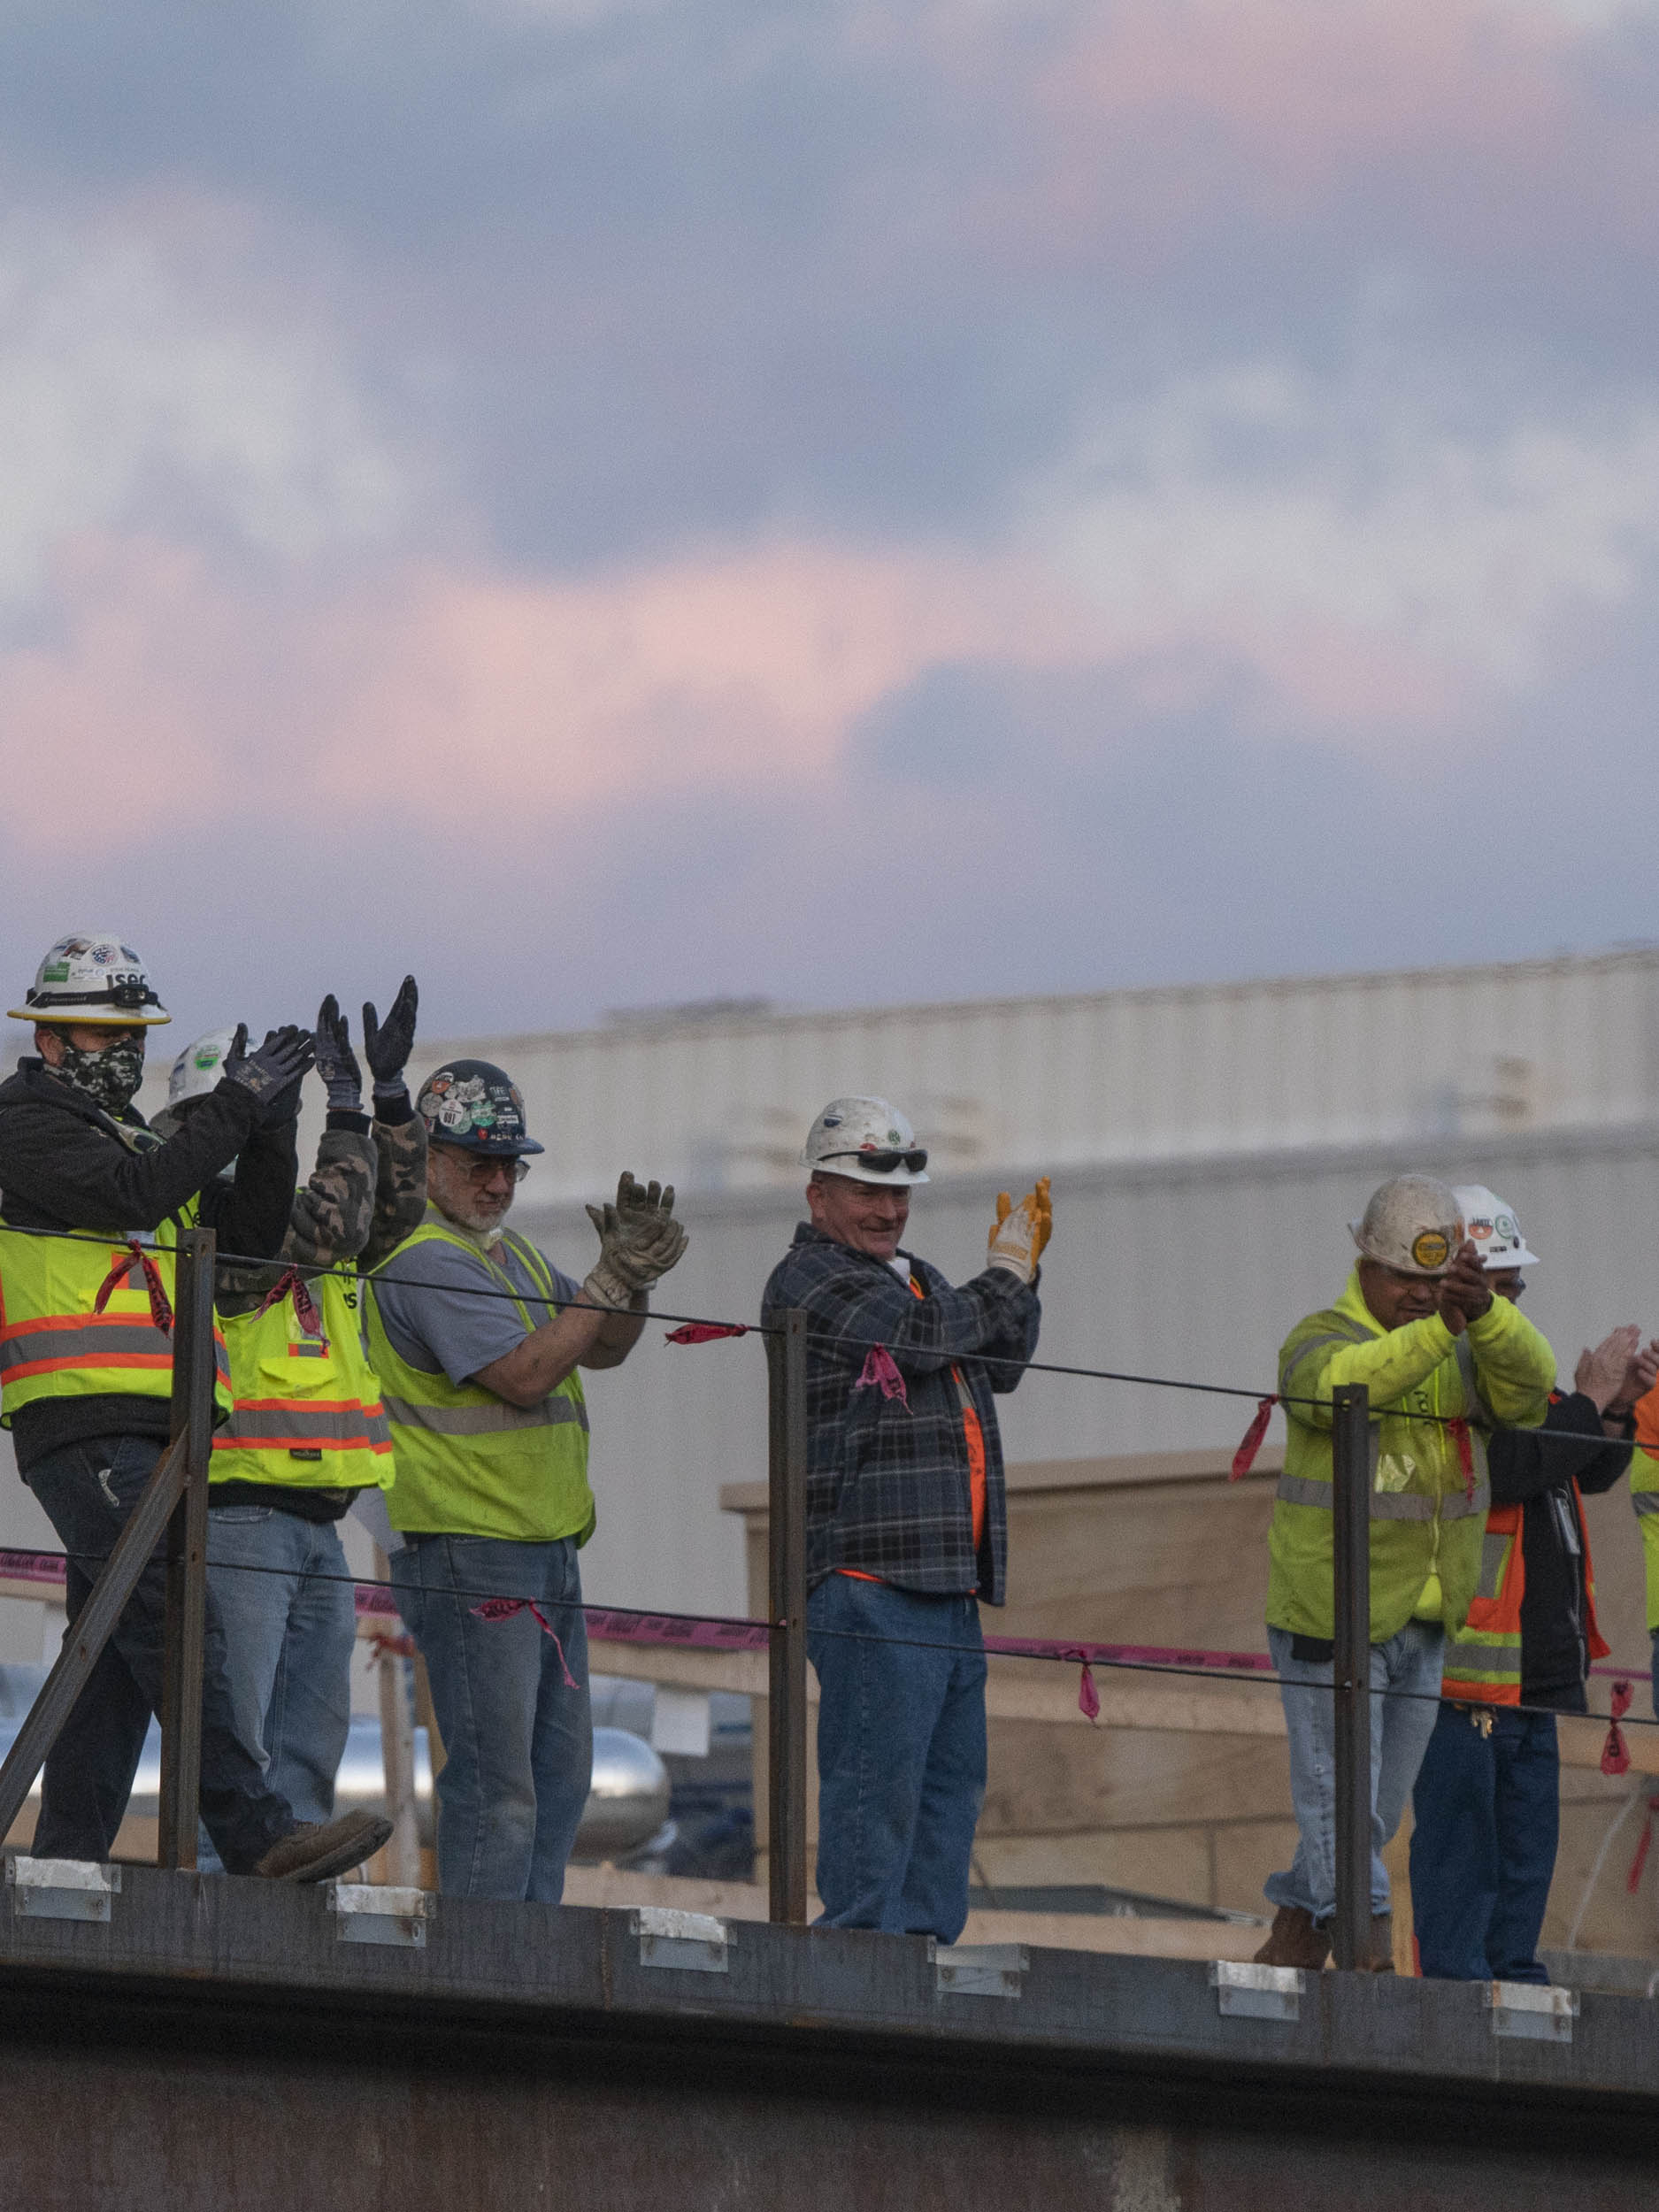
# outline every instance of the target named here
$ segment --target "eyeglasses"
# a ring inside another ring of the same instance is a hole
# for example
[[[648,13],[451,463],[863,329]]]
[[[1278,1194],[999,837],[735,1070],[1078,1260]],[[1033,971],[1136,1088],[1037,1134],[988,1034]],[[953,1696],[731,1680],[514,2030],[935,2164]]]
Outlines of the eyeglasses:
[[[484,1188],[502,1167],[510,1168],[514,1182],[522,1182],[529,1171],[530,1162],[524,1158],[510,1158],[500,1156],[468,1156],[460,1147],[439,1143],[434,1148],[443,1155],[469,1184],[477,1188]]]
[[[862,1166],[878,1174],[891,1174],[902,1166],[913,1174],[921,1172],[926,1166],[929,1153],[923,1148],[893,1150],[862,1149],[823,1155],[819,1165],[838,1158],[856,1160]]]

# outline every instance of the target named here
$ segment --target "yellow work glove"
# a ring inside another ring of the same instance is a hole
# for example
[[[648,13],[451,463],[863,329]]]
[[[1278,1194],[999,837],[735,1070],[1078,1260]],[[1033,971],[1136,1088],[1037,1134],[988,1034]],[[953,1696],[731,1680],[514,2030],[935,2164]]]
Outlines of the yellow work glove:
[[[1015,1206],[1007,1192],[997,1194],[995,1219],[989,1235],[987,1264],[1016,1273],[1025,1284],[1033,1281],[1041,1255],[1053,1232],[1048,1177],[1043,1177]]]

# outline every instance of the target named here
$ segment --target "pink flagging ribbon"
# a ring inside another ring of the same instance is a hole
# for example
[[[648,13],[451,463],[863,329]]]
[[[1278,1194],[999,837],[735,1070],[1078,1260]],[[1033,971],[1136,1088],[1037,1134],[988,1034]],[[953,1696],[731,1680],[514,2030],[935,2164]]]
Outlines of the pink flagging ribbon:
[[[1081,1662],[1078,1702],[1080,1711],[1092,1723],[1097,1720],[1101,1708],[1099,1695],[1089,1662],[1086,1659]]]
[[[878,1387],[885,1400],[890,1401],[895,1398],[910,1411],[906,1385],[890,1354],[885,1346],[878,1344],[871,1348],[854,1388]]]
[[[1272,1410],[1279,1401],[1275,1394],[1262,1397],[1232,1461],[1229,1479],[1233,1482],[1244,1478],[1252,1467],[1266,1432]]]
[[[749,1333],[748,1325],[705,1323],[688,1323],[665,1333],[664,1341],[678,1345],[694,1345],[729,1338],[741,1337]]]
[[[298,1324],[306,1335],[317,1339],[326,1347],[327,1340],[323,1330],[320,1314],[310,1290],[297,1266],[290,1265],[280,1275],[256,1310],[256,1317],[280,1302],[285,1296],[291,1294]]]
[[[165,1336],[171,1333],[173,1317],[172,1306],[160,1274],[152,1257],[135,1237],[128,1237],[127,1255],[117,1257],[95,1297],[95,1314],[103,1314],[111,1295],[128,1278],[135,1267],[141,1270],[148,1294],[153,1325]]]
[[[1471,1429],[1467,1420],[1460,1417],[1448,1419],[1447,1425],[1456,1447],[1460,1469],[1464,1478],[1466,1502],[1473,1504],[1475,1491],[1474,1461]]]
[[[1627,1679],[1616,1681],[1611,1693],[1609,1725],[1600,1763],[1601,1773],[1610,1777],[1621,1776],[1628,1770],[1631,1763],[1629,1751],[1618,1723],[1630,1708],[1633,1694],[1632,1684]]]
[[[565,1686],[574,1689],[580,1686],[570,1673],[560,1638],[534,1601],[497,1597],[488,1599],[472,1609],[474,1617],[490,1622],[511,1618],[526,1610],[530,1612],[546,1634],[552,1639],[559,1659]]]

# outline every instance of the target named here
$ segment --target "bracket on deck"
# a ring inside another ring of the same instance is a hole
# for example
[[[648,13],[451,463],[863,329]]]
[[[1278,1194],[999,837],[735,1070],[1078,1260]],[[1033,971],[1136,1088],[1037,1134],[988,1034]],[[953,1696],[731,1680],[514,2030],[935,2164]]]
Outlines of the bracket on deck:
[[[1573,2039],[1573,2020],[1579,2011],[1578,1992],[1554,1985],[1493,1981],[1485,1985],[1493,2035],[1570,2044]]]
[[[419,1948],[425,1947],[433,1900],[419,1888],[334,1881],[327,1887],[326,1909],[338,1916],[338,1938],[343,1941]]]
[[[641,1966],[723,1973],[728,1970],[728,1932],[726,1924],[716,1916],[663,1907],[640,1907],[630,1915],[630,1931],[639,1938]]]
[[[7,1859],[4,1879],[12,1890],[13,1911],[18,1916],[108,1924],[111,1916],[111,1898],[121,1890],[121,1868],[118,1865],[19,1855]]]
[[[1300,2017],[1300,2000],[1305,1989],[1305,1977],[1302,1969],[1224,1960],[1209,1962],[1208,1980],[1217,1992],[1218,2012],[1224,2016],[1294,2021]]]
[[[986,1995],[1018,1999],[1021,1993],[1022,1977],[1029,1963],[1025,1947],[1017,1944],[944,1946],[929,1937],[927,1955],[935,1967],[936,1994]]]

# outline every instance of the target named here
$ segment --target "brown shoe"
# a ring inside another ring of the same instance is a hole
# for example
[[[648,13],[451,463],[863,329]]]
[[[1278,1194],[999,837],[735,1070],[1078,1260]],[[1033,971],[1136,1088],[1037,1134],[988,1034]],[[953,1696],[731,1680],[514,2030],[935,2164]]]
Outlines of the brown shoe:
[[[1328,1930],[1319,1926],[1304,1909],[1279,1906],[1271,1931],[1263,1946],[1254,1955],[1254,1962],[1300,1968],[1318,1971],[1325,1965],[1330,1947]]]
[[[304,1823],[272,1847],[251,1870],[256,1878],[304,1883],[318,1883],[357,1867],[387,1842],[392,1832],[392,1823],[382,1816],[357,1809],[326,1824]]]
[[[1395,1968],[1393,1948],[1393,1921],[1391,1913],[1372,1915],[1371,1925],[1370,1954],[1365,1970],[1376,1974],[1394,1973]]]

